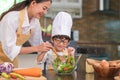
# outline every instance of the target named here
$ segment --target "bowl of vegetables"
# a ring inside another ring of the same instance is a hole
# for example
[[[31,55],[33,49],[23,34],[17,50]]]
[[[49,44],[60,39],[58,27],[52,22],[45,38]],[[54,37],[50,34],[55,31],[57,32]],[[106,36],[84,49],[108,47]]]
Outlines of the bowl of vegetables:
[[[78,64],[80,57],[81,59],[81,55],[80,54],[75,62],[75,60],[74,56],[69,56],[69,59],[67,55],[66,57],[64,54],[63,58],[65,59],[65,62],[62,62],[58,56],[54,61],[52,65],[53,65],[54,70],[56,74],[61,75],[70,75],[75,71],[77,67],[77,62]]]
[[[54,70],[56,74],[61,75],[69,75],[71,74],[75,71],[76,67],[77,62],[76,64],[73,56],[71,56],[70,55],[69,60],[67,56],[63,56],[65,60],[65,62],[62,62],[59,58],[58,56],[54,61],[52,65],[53,65]]]

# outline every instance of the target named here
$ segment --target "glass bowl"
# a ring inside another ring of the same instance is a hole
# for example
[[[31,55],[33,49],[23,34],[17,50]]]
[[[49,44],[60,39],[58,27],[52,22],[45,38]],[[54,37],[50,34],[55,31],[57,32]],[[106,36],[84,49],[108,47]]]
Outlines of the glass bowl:
[[[63,75],[70,75],[74,72],[76,68],[73,66],[75,65],[71,66],[67,64],[61,64],[57,67],[53,66],[55,67],[53,67],[56,74]]]
[[[64,63],[59,60],[59,58],[56,58],[53,63],[52,65],[54,70],[56,74],[61,75],[68,75],[72,74],[75,69],[76,69],[75,64],[74,58],[72,57],[70,57],[70,62],[67,61],[65,62]]]

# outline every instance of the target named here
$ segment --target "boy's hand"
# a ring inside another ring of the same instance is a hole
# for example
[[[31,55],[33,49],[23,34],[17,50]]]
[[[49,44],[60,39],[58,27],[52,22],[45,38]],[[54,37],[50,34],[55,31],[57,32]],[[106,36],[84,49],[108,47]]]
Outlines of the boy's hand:
[[[71,53],[69,54],[74,55],[75,51],[75,48],[71,47],[68,47],[68,53]]]

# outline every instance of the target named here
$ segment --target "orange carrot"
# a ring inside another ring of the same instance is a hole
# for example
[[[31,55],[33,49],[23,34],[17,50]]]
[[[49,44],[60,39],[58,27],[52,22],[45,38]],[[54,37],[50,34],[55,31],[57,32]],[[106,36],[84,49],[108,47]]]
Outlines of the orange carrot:
[[[24,76],[29,76],[36,77],[40,77],[42,75],[42,71],[41,68],[35,67],[31,68],[26,68],[13,70],[13,72],[20,74]]]

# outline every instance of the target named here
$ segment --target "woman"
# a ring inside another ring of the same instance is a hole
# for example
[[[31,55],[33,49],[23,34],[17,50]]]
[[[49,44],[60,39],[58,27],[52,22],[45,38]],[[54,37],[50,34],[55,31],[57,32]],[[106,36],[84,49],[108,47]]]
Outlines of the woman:
[[[53,22],[52,33],[51,41],[52,41],[54,47],[55,48],[51,50],[46,53],[44,52],[38,55],[37,57],[37,61],[41,68],[44,69],[45,69],[44,66],[45,61],[47,63],[46,65],[46,69],[53,69],[52,66],[53,60],[56,60],[54,59],[59,58],[61,62],[66,63],[68,59],[68,57],[71,58],[69,57],[74,57],[74,55],[75,49],[72,47],[67,48],[68,44],[70,43],[71,35],[72,22],[72,18],[71,15],[65,12],[59,12],[56,16]],[[66,57],[66,58],[63,57],[67,56]],[[74,64],[74,61],[73,62]]]
[[[6,12],[2,14],[0,21],[0,63],[5,62],[9,62],[13,63],[15,67],[18,67],[17,59],[17,55],[19,54],[23,54],[35,52],[47,52],[50,48],[51,50],[52,46],[49,42],[45,42],[43,43],[41,31],[40,26],[39,20],[47,11],[50,7],[52,2],[51,0],[26,0],[22,2],[15,5],[10,9]],[[32,46],[30,47],[22,47],[22,45],[28,40]]]

